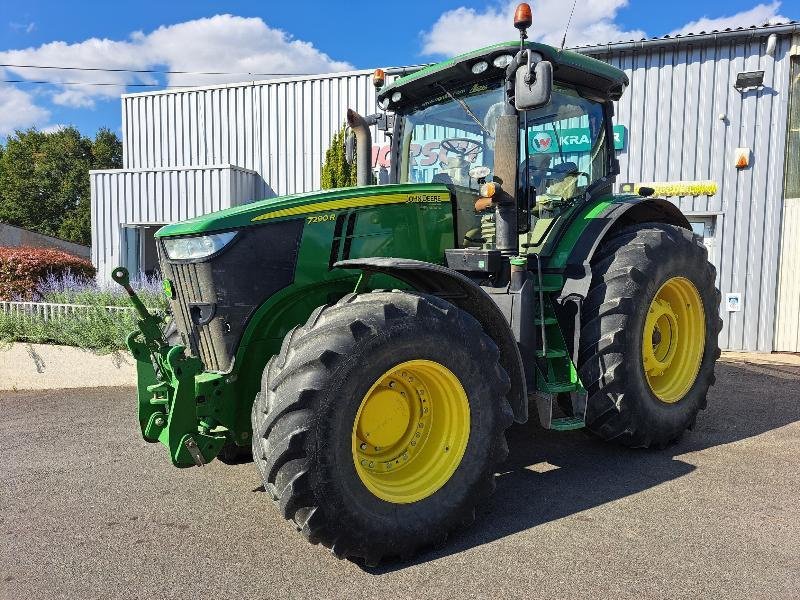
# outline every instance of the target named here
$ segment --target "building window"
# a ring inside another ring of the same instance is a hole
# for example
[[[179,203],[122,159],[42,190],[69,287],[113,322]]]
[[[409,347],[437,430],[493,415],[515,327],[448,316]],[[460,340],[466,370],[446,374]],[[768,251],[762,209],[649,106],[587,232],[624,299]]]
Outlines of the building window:
[[[689,217],[692,230],[695,234],[699,236],[704,243],[706,243],[712,239],[713,239],[715,231],[715,216],[692,216]]]
[[[800,198],[800,56],[791,56],[791,77],[790,82],[789,105],[785,169],[785,198]]]

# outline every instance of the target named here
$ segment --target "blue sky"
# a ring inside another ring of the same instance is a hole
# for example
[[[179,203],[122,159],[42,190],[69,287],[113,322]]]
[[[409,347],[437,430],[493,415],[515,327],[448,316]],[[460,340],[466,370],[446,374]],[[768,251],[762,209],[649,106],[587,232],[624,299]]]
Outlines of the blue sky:
[[[88,72],[0,67],[0,79],[29,81],[25,83],[0,83],[0,140],[13,129],[35,126],[43,129],[72,123],[91,136],[101,125],[117,130],[120,125],[119,93],[147,88],[124,88],[124,84],[136,83],[185,85],[251,79],[242,73],[320,72],[356,68],[418,64],[515,36],[510,22],[515,1],[448,0],[404,3],[312,1],[301,2],[243,1],[213,2],[198,0],[190,2],[139,0],[135,2],[0,0],[0,63],[128,69],[157,69],[236,72],[227,76],[172,75]],[[567,45],[602,42],[788,19],[800,19],[800,3],[796,0],[730,0],[653,2],[646,0],[579,0]],[[570,5],[569,0],[533,0],[534,36],[551,43],[560,40]],[[70,86],[65,82],[108,82],[115,86]],[[37,85],[30,80],[53,82]]]

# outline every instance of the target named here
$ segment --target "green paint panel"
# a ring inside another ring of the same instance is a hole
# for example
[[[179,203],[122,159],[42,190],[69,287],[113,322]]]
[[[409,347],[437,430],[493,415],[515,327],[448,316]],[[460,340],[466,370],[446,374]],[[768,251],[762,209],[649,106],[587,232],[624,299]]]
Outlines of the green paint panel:
[[[373,197],[399,194],[408,195],[449,194],[447,187],[440,184],[393,184],[391,185],[371,186],[319,191],[267,199],[240,206],[234,207],[162,227],[154,234],[158,237],[185,235],[193,235],[248,226],[256,219],[266,214],[281,211],[296,211],[295,215],[287,215],[284,219],[303,214],[303,208],[308,208],[306,215],[326,211],[325,207],[315,211],[314,207],[321,203],[351,200],[357,200],[367,206]]]

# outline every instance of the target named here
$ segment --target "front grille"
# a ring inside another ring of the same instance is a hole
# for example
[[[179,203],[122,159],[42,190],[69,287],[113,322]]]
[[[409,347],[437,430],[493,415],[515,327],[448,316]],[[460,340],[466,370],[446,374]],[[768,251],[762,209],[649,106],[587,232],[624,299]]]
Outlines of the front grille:
[[[231,243],[219,253],[203,261],[171,261],[160,248],[162,275],[173,282],[174,295],[171,304],[178,331],[189,353],[200,358],[208,371],[225,372],[230,370],[241,337],[251,316],[272,295],[293,282],[298,249],[304,221],[297,219],[242,229]]]
[[[172,263],[169,277],[172,281],[175,292],[175,298],[173,302],[173,313],[182,339],[192,356],[200,357],[207,370],[218,371],[226,370],[231,358],[225,351],[224,344],[214,343],[219,340],[221,331],[217,331],[215,335],[212,329],[220,330],[222,323],[215,319],[205,326],[196,325],[192,320],[192,307],[216,302],[216,292],[213,279],[210,275],[210,263]]]

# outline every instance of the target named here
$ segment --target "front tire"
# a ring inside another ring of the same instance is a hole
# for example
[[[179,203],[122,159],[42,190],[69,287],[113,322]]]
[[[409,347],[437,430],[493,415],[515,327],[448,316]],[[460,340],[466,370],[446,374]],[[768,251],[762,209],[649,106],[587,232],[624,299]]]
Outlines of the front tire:
[[[714,364],[720,354],[717,339],[722,323],[718,315],[720,294],[715,285],[715,268],[707,261],[707,252],[699,238],[690,231],[672,225],[645,223],[623,229],[599,247],[592,265],[592,283],[583,307],[579,367],[580,378],[588,393],[586,419],[587,429],[603,439],[635,447],[663,447],[675,441],[694,424],[698,412],[705,408],[708,389],[714,382]]]
[[[253,410],[253,455],[267,489],[285,518],[292,519],[309,542],[327,545],[338,557],[360,558],[373,565],[386,556],[409,557],[422,547],[443,542],[451,530],[473,520],[476,505],[494,490],[494,469],[508,453],[504,432],[514,419],[506,397],[511,381],[499,363],[499,350],[473,317],[439,298],[396,291],[347,296],[334,306],[317,308],[305,325],[289,331],[280,353],[268,362]]]

